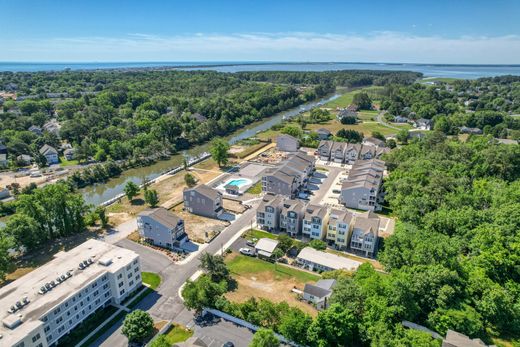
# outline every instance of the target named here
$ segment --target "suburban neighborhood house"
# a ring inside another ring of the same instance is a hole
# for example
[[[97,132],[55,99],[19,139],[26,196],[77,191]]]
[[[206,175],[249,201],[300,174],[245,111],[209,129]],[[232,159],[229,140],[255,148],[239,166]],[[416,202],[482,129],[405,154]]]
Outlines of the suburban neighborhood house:
[[[317,149],[317,153],[321,161],[332,161],[336,163],[353,164],[359,159],[366,160],[376,158],[380,158],[383,154],[388,152],[389,149],[385,147],[381,140],[371,138],[371,141],[367,140],[362,144],[355,144],[344,142],[337,142],[325,140],[320,141]]]
[[[7,157],[8,151],[6,146],[1,143],[0,144],[0,167],[8,166],[6,165],[8,164]]]
[[[321,240],[324,238],[326,231],[326,224],[328,217],[327,208],[321,206],[309,204],[306,208],[303,221],[303,225],[302,232],[303,236],[312,240],[315,239]]]
[[[257,224],[262,225],[262,228],[270,232],[277,231],[279,230],[280,218],[280,207],[283,201],[283,197],[281,195],[267,194],[263,198],[257,209],[256,217],[257,219]]]
[[[333,289],[337,281],[333,279],[322,279],[313,284],[306,283],[303,291],[303,299],[308,302],[314,304],[318,310],[322,310],[328,308],[330,296],[332,295]]]
[[[296,259],[297,264],[308,270],[321,272],[324,271],[340,270],[355,271],[361,264],[360,262],[333,254],[317,250],[311,247],[306,247],[301,250]]]
[[[298,192],[301,188],[306,186],[308,178],[314,171],[315,158],[302,152],[297,152],[291,155],[288,159],[281,163],[276,167],[265,170],[262,179],[262,192],[278,194],[290,197],[295,197]]]
[[[290,135],[284,134],[282,134],[277,136],[276,141],[276,149],[280,151],[290,152],[294,152],[298,151],[299,147],[299,140],[294,137]]]
[[[350,244],[350,250],[361,252],[367,257],[374,257],[377,247],[379,232],[379,227],[380,221],[379,217],[369,210],[362,215],[356,216],[352,230],[352,234]]]
[[[265,258],[269,259],[272,257],[273,253],[276,248],[278,244],[278,242],[279,241],[268,238],[260,238],[255,245],[255,253],[261,258]]]
[[[348,244],[352,223],[354,216],[350,211],[334,209],[332,209],[329,216],[328,224],[326,241],[330,246],[334,246],[339,249],[346,249],[348,246]]]
[[[182,249],[183,245],[188,241],[188,237],[185,231],[183,220],[171,212],[161,207],[157,208],[149,209],[138,214],[137,221],[138,230],[141,237],[145,239],[145,241],[154,245],[170,249]]]
[[[133,251],[92,239],[68,251],[62,251],[54,255],[54,259],[24,276],[0,288],[0,318],[3,323],[0,327],[0,346],[8,346],[43,347],[56,345],[61,338],[98,310],[112,304],[119,304],[142,285],[140,259],[138,254]]]
[[[296,237],[302,233],[303,218],[305,211],[305,204],[301,200],[293,199],[283,199],[280,215],[280,221],[279,230],[287,232],[291,237]]]
[[[184,208],[191,213],[211,218],[217,218],[223,211],[222,193],[215,189],[203,184],[202,184],[192,188],[185,189],[183,193],[184,204]]]
[[[385,168],[383,161],[375,159],[376,160],[358,160],[353,166],[348,175],[346,180],[342,183],[341,194],[339,199],[342,204],[349,208],[359,209],[363,210],[380,211],[382,208],[380,204],[383,200],[383,192],[382,187],[383,179],[383,175]]]
[[[46,158],[47,164],[51,165],[59,163],[58,151],[53,147],[46,144],[40,148],[39,152]]]

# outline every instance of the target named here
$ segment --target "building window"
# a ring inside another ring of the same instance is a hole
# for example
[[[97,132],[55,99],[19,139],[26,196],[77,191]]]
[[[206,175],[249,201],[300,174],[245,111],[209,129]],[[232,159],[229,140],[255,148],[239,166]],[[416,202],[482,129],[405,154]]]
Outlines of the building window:
[[[120,296],[122,296],[125,292],[124,288],[123,290],[120,291]]]
[[[37,333],[36,335],[32,337],[32,341],[33,343],[40,339],[41,335],[40,337],[40,333]]]
[[[120,282],[118,285],[119,288],[123,286],[124,284],[124,282]]]
[[[122,273],[120,273],[119,275],[118,273],[117,279],[121,279],[122,277]]]

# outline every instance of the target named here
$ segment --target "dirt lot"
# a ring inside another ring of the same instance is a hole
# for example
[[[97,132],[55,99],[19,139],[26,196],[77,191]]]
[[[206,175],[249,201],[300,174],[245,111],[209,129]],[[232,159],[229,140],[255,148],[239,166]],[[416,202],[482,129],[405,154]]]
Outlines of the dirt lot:
[[[286,302],[291,306],[297,307],[314,317],[317,315],[317,310],[311,305],[303,301],[298,300],[297,294],[290,291],[295,287],[302,290],[305,283],[294,277],[286,278],[282,280],[276,278],[276,275],[271,271],[264,271],[243,275],[239,275],[233,272],[233,277],[238,283],[238,287],[235,291],[230,292],[225,295],[228,300],[235,302],[244,302],[252,297],[263,298],[276,302]],[[231,260],[237,254],[231,254],[226,257],[226,261]]]
[[[266,150],[255,157],[250,159],[250,161],[273,165],[278,163],[288,158],[288,153],[286,152],[282,152],[277,150],[273,147],[272,147],[267,150]]]
[[[223,200],[223,205],[224,209],[228,210],[228,211],[240,214],[244,212],[247,209],[238,201],[233,200],[225,198]]]
[[[216,234],[223,230],[228,224],[227,222],[215,219],[208,218],[201,216],[196,215],[183,210],[183,204],[179,204],[172,209],[172,213],[173,212],[184,220],[186,232],[191,240],[200,243],[206,242],[210,239]]]
[[[184,170],[174,175],[165,177],[156,183],[149,186],[149,189],[157,190],[160,201],[160,205],[168,209],[177,203],[182,200],[182,193],[186,185],[184,181],[184,175],[187,173]],[[144,201],[144,192],[141,190],[140,194],[134,198],[132,204],[124,197],[118,202],[108,207],[108,210],[111,224],[116,226],[131,219],[140,212],[148,207]],[[197,183],[206,183],[222,173],[217,164],[212,159],[208,159],[190,168],[189,172],[197,179]]]

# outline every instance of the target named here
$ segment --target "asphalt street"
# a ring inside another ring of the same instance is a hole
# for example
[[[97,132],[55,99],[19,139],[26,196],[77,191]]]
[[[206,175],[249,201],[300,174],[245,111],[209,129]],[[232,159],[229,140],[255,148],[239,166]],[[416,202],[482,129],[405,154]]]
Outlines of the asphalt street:
[[[133,250],[140,254],[143,271],[156,272],[161,276],[162,282],[155,292],[143,299],[136,308],[148,311],[156,320],[172,320],[186,325],[193,320],[193,315],[185,309],[182,301],[179,296],[178,292],[183,283],[197,271],[200,262],[197,256],[183,265],[173,263],[164,255],[147,247],[138,244],[126,239],[123,239],[114,243],[121,247]],[[239,232],[254,220],[256,212],[255,206],[244,213],[234,222],[220,233],[203,251],[213,254],[217,252]],[[247,346],[253,334],[245,334],[242,328],[238,328],[232,324],[220,324],[214,331],[208,327],[202,328],[195,326],[195,334],[204,334],[200,336],[215,336],[215,341],[225,339],[233,342],[237,346]],[[120,347],[129,345],[125,336],[121,334],[121,327],[122,321],[120,321],[91,345],[93,346]],[[229,339],[237,339],[236,343]],[[213,342],[211,346],[217,346]],[[241,345],[239,341],[243,341]]]

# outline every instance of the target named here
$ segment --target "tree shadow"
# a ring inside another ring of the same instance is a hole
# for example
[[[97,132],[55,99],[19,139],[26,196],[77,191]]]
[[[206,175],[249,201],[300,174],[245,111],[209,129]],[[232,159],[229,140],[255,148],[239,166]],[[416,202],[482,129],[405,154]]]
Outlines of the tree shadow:
[[[131,200],[131,205],[137,206],[141,206],[145,204],[145,203],[144,199],[140,198],[135,199]]]

